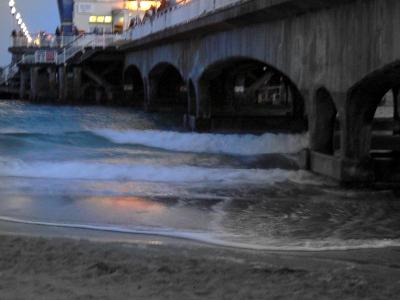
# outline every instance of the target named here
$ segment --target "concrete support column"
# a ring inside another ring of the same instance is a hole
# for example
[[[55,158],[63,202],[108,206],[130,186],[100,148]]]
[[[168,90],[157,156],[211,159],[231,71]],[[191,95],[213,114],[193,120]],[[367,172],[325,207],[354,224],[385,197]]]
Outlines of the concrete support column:
[[[22,99],[26,99],[27,90],[28,86],[27,87],[30,74],[28,70],[24,69],[21,69],[20,72],[20,79],[19,94],[19,98]]]
[[[39,69],[36,67],[31,67],[30,72],[31,83],[30,86],[30,100],[32,101],[36,101],[38,100],[39,92]]]
[[[189,114],[185,115],[184,121],[185,127],[191,130],[196,131],[206,131],[210,130],[212,125],[211,120],[210,102],[207,83],[201,84],[199,80],[189,80]],[[192,100],[191,97],[195,97],[195,101]]]
[[[148,94],[146,106],[146,111],[153,111],[156,109],[157,101],[157,89],[158,83],[156,79],[147,78],[147,87],[148,89],[147,96]]]
[[[312,151],[333,155],[334,151],[334,144],[333,146],[335,128],[335,124],[337,112],[334,102],[329,92],[324,88],[319,88],[314,94],[310,103],[308,118],[309,118],[310,140],[310,147]]]
[[[145,96],[144,103],[144,110],[147,112],[151,112],[155,110],[155,102],[154,104],[156,97],[156,89],[154,85],[155,83],[153,79],[151,83],[150,80],[147,76],[143,79],[144,85]]]
[[[74,67],[73,72],[73,98],[74,102],[81,102],[82,100],[82,68],[80,67]]]
[[[347,182],[370,182],[374,180],[374,176],[370,154],[370,149],[372,126],[365,123],[365,112],[355,105],[351,105],[351,102],[346,99],[348,103],[344,105],[341,121],[342,121],[341,142],[341,159],[342,163],[341,172],[342,181]]]
[[[65,102],[66,100],[66,70],[65,66],[60,66],[58,69],[58,90],[59,94],[58,96],[59,102]]]
[[[399,94],[400,88],[398,87],[392,89],[393,95],[394,113],[394,125],[393,134],[396,135],[400,135],[400,103]]]
[[[54,67],[49,67],[47,71],[48,72],[49,84],[48,98],[53,100],[54,102],[57,97],[57,69]]]

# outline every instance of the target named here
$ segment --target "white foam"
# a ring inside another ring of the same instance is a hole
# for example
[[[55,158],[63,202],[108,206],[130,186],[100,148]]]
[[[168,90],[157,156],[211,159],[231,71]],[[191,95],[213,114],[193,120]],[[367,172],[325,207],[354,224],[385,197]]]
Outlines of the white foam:
[[[91,162],[81,162],[77,161],[65,162],[25,162],[17,160],[10,160],[6,161],[0,161],[0,176],[15,177],[47,178],[60,179],[115,180],[128,180],[150,182],[205,182],[234,183],[240,182],[251,183],[272,183],[285,181],[297,171],[292,171],[277,169],[264,170],[260,169],[207,168],[186,165],[176,166],[152,165],[118,164]]]
[[[3,135],[12,134],[23,134],[30,133],[27,130],[15,128],[10,128],[4,127],[6,128],[0,128],[0,134],[5,134]]]
[[[99,129],[91,131],[95,134],[108,139],[115,143],[141,145],[173,151],[204,153],[218,153],[238,155],[255,155],[277,153],[296,153],[308,147],[308,134],[278,134],[266,133],[262,135],[240,134],[212,134],[184,133],[168,131],[146,130],[137,130],[121,131],[106,129]]]
[[[20,224],[77,229],[100,231],[106,232],[155,236],[183,239],[191,240],[221,246],[255,250],[278,251],[343,251],[361,249],[377,249],[391,247],[400,247],[400,240],[396,239],[390,239],[352,240],[343,240],[333,239],[300,241],[296,243],[281,243],[272,240],[270,245],[266,244],[261,244],[241,242],[232,242],[228,240],[224,240],[205,232],[199,232],[177,231],[173,229],[149,228],[138,227],[137,229],[132,229],[120,226],[110,225],[99,225],[71,223],[58,223],[54,222],[26,220],[13,217],[4,216],[0,216],[0,221],[16,223]]]

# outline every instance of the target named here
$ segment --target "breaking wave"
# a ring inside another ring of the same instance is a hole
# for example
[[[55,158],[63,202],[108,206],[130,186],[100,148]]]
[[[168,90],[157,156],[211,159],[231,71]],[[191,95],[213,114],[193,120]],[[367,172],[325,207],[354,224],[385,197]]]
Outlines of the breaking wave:
[[[222,168],[212,168],[196,167],[187,165],[173,166],[154,165],[116,164],[88,162],[34,162],[12,161],[2,161],[0,164],[0,176],[62,179],[105,180],[129,180],[149,182],[212,182],[227,183],[231,182],[256,183],[266,183],[283,182],[287,180],[291,177],[297,177],[299,171],[291,171],[279,169],[244,169]]]
[[[209,134],[187,133],[152,130],[136,130],[122,131],[106,129],[99,129],[91,131],[95,134],[108,139],[115,143],[141,145],[173,151],[186,152],[227,154],[238,155],[256,155],[278,153],[297,153],[303,149],[308,147],[308,134],[278,134],[266,133],[262,135],[242,134]]]

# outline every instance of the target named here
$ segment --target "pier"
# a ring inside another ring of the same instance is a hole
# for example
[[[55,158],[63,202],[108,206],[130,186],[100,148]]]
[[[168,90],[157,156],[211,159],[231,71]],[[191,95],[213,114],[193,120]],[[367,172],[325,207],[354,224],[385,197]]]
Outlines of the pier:
[[[13,55],[13,63],[3,70],[0,79],[0,92],[36,102],[45,101],[62,104],[102,104],[135,106],[150,112],[158,111],[180,113],[185,126],[190,130],[199,131],[232,130],[251,131],[255,130],[299,133],[309,131],[311,145],[305,152],[305,168],[344,183],[357,184],[400,184],[400,105],[399,96],[400,74],[400,45],[399,38],[400,2],[396,0],[347,0],[333,1],[297,0],[192,0],[170,8],[120,34],[82,34],[37,47],[15,41],[10,50]],[[389,113],[379,117],[376,110],[386,107]],[[66,2],[59,1],[62,8]]]

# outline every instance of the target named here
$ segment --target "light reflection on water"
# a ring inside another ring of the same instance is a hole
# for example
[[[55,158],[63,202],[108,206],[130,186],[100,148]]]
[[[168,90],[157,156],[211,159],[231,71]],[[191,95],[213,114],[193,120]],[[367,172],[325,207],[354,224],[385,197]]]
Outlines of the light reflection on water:
[[[344,190],[326,180],[296,169],[295,154],[285,155],[273,153],[276,149],[284,148],[296,152],[296,143],[304,139],[300,136],[225,136],[221,135],[197,136],[177,132],[172,135],[162,129],[178,126],[170,120],[154,115],[147,115],[127,109],[85,108],[35,106],[17,102],[0,102],[0,208],[2,220],[26,221],[98,229],[167,235],[236,246],[272,249],[344,249],[354,247],[379,247],[399,244],[400,232],[400,203],[398,195],[392,191]],[[141,130],[157,129],[157,142],[149,140],[149,130],[141,136]],[[266,148],[264,155],[248,155],[247,142],[259,152]],[[99,128],[107,128],[107,137],[115,133],[117,141],[97,134]],[[185,152],[170,151],[181,146],[185,148]],[[211,149],[212,153],[203,152],[198,149]],[[198,148],[191,153],[194,141]],[[155,149],[149,144],[158,144]]]

